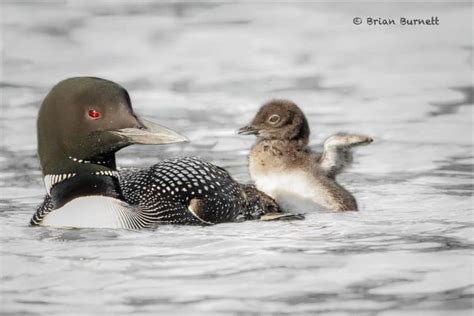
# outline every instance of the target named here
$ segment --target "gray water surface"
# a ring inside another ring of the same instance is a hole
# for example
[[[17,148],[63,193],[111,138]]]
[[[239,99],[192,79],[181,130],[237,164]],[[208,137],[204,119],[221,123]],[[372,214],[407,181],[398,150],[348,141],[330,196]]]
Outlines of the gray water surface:
[[[447,3],[299,2],[288,5],[280,2],[238,3],[206,2],[167,3],[149,2],[25,2],[1,1],[1,61],[0,238],[0,311],[6,314],[185,314],[266,314],[470,315],[473,307],[473,165],[472,2]],[[327,136],[340,131],[363,133],[374,137],[375,143],[357,150],[354,166],[339,179],[359,199],[360,213],[307,213],[305,221],[228,223],[209,227],[164,226],[148,231],[65,229],[27,226],[44,192],[36,154],[35,121],[39,105],[50,88],[61,79],[81,75],[91,75],[111,79],[128,88],[136,113],[185,133],[193,142],[186,145],[128,147],[117,154],[119,167],[146,167],[168,157],[199,156],[225,168],[239,181],[249,182],[246,157],[254,138],[237,136],[234,131],[248,122],[262,103],[272,98],[290,98],[308,114],[312,131],[311,144],[316,149]],[[439,26],[385,26],[353,25],[353,17],[440,17]]]

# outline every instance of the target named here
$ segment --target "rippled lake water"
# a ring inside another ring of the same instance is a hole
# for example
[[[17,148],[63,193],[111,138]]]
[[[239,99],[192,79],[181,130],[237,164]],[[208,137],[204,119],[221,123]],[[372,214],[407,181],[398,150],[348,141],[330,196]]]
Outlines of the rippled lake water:
[[[274,314],[465,315],[473,313],[473,184],[472,3],[320,2],[199,3],[107,2],[27,2],[1,1],[1,98],[0,201],[0,311],[6,314],[118,314],[122,313],[211,314]],[[44,192],[36,154],[35,119],[40,102],[51,87],[62,78],[89,74],[117,81],[130,91],[134,108],[139,114],[181,131],[193,141],[189,145],[131,147],[117,153],[120,167],[147,166],[169,157],[194,155],[227,168],[238,181],[249,182],[245,158],[254,139],[235,135],[235,130],[248,122],[262,102],[281,96],[295,101],[308,115],[312,132],[311,143],[315,148],[329,135],[342,130],[372,135],[376,142],[357,151],[355,166],[339,179],[356,195],[362,210],[357,213],[308,213],[305,221],[229,223],[208,227],[163,226],[153,231],[99,230],[87,229],[75,230],[28,226],[28,222]],[[439,26],[374,26],[353,24],[354,17],[439,17]]]

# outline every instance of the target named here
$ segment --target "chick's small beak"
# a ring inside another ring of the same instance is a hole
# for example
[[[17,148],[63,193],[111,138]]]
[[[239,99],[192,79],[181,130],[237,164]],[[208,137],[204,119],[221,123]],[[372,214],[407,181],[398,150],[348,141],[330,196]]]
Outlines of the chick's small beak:
[[[258,135],[260,130],[250,125],[240,128],[237,132],[237,134],[244,135]]]
[[[111,132],[125,139],[128,143],[133,144],[167,144],[176,143],[189,142],[189,139],[185,136],[173,130],[155,123],[143,120],[139,120],[140,126],[131,128],[126,128]]]

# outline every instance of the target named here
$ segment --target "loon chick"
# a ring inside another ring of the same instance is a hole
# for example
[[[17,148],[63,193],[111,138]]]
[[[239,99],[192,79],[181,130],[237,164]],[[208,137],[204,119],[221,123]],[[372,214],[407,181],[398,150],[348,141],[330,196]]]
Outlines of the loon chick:
[[[48,94],[41,105],[37,123],[38,153],[47,193],[45,199],[31,219],[31,224],[64,227],[94,227],[139,229],[153,226],[159,223],[186,224],[197,224],[204,225],[260,217],[266,213],[265,208],[277,213],[282,213],[273,200],[257,190],[249,190],[240,186],[225,170],[197,158],[187,158],[167,160],[147,168],[131,171],[117,171],[115,157],[117,151],[131,144],[165,144],[186,142],[187,138],[170,129],[138,118],[133,111],[128,92],[118,84],[107,80],[91,77],[77,77],[61,81]]]
[[[357,204],[355,198],[346,189],[336,182],[335,176],[352,162],[351,147],[372,142],[370,138],[360,135],[337,134],[326,140],[323,154],[312,152],[307,146],[309,142],[310,130],[306,117],[297,105],[290,101],[284,100],[272,100],[262,106],[250,124],[240,129],[237,133],[245,135],[257,135],[257,141],[252,147],[249,157],[249,172],[258,189],[272,197],[284,210],[310,211],[320,207],[337,211],[357,210]]]

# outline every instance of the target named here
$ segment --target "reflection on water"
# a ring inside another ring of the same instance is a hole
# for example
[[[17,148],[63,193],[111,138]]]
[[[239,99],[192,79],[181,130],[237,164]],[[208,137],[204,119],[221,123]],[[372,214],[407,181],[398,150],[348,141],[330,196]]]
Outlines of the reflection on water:
[[[6,313],[59,314],[128,313],[294,313],[423,314],[467,314],[472,307],[473,182],[471,49],[471,14],[469,4],[415,3],[396,4],[354,3],[258,3],[166,3],[98,2],[2,3],[2,77],[0,173],[1,310]],[[245,159],[253,139],[235,135],[235,130],[248,122],[261,103],[273,97],[292,98],[309,116],[314,148],[327,136],[339,130],[373,135],[375,143],[357,151],[356,164],[339,179],[357,196],[362,212],[343,214],[321,213],[309,214],[304,222],[251,222],[203,227],[162,226],[153,231],[79,230],[27,227],[29,220],[44,191],[36,155],[35,120],[39,104],[51,86],[65,77],[91,75],[113,79],[129,89],[136,112],[185,133],[193,142],[187,145],[130,147],[118,153],[120,167],[145,167],[167,157],[196,155],[227,168],[240,181],[249,182]],[[352,25],[353,17],[377,16],[439,16],[440,27],[376,27]]]

